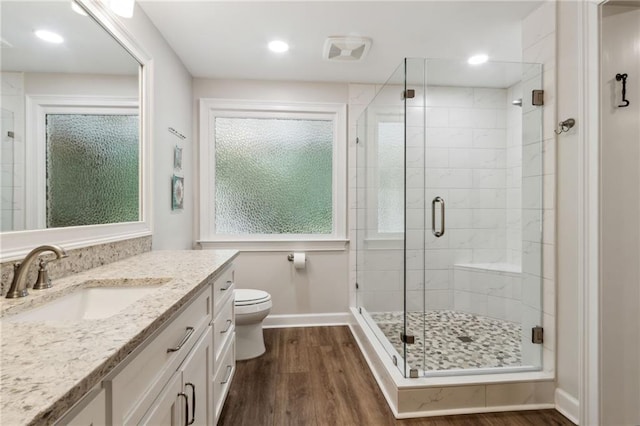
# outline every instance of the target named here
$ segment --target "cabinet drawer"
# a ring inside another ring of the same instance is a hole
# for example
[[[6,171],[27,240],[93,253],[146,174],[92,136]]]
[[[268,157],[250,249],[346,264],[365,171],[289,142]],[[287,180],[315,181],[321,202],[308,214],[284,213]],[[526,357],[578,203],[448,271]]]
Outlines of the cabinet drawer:
[[[215,414],[215,424],[217,424],[221,411],[235,372],[236,367],[235,362],[235,332],[227,341],[222,353],[219,364],[215,366],[218,367],[213,379],[213,394]]]
[[[214,281],[212,290],[213,296],[213,317],[217,316],[226,300],[229,295],[233,293],[235,273],[233,264],[229,264],[223,271]]]
[[[166,323],[163,328],[148,338],[146,342],[142,344],[143,349],[134,351],[123,363],[124,367],[113,373],[112,377],[107,378],[104,382],[108,392],[108,401],[111,405],[112,421],[113,425],[138,423],[150,405],[160,392],[173,373],[177,370],[187,354],[194,345],[211,320],[211,293],[210,286],[206,286],[187,306]]]
[[[222,307],[220,312],[214,320],[213,325],[213,336],[214,358],[214,363],[218,363],[224,347],[229,338],[234,335],[235,327],[234,300],[232,297],[228,297]]]

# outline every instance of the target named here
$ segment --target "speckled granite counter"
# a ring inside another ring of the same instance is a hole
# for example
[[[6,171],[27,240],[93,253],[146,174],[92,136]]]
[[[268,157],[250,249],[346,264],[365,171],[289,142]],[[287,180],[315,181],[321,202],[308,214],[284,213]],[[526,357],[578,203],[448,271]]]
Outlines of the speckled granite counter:
[[[23,299],[0,299],[1,362],[0,389],[0,421],[1,425],[51,424],[63,414],[134,349],[156,330],[203,287],[214,274],[232,260],[238,252],[231,250],[205,250],[201,251],[154,251],[54,281],[51,290],[33,291]],[[11,315],[25,311],[72,292],[91,279],[93,286],[100,285],[100,280],[123,279],[135,279],[137,283],[158,283],[159,279],[171,278],[155,291],[139,300],[131,307],[106,319],[71,322],[17,323],[9,322]]]

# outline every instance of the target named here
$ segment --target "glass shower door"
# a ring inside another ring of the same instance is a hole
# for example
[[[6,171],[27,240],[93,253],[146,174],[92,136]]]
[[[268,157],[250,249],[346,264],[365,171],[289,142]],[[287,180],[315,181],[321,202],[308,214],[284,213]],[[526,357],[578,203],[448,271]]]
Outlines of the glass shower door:
[[[488,63],[474,67],[464,61],[430,60],[425,61],[425,142],[424,187],[427,230],[424,234],[424,315],[420,324],[425,334],[423,356],[414,366],[426,375],[445,375],[538,369],[541,364],[542,345],[532,343],[532,331],[542,323],[541,293],[542,283],[541,263],[542,169],[542,107],[532,105],[532,90],[542,89],[541,68],[538,64]]]

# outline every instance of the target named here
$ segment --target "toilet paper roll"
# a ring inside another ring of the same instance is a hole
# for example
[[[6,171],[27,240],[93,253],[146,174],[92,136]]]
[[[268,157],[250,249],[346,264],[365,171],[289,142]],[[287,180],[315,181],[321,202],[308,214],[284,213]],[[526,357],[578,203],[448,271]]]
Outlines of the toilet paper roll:
[[[294,252],[293,257],[293,261],[295,269],[305,269],[306,267],[306,257],[305,253],[302,253]]]

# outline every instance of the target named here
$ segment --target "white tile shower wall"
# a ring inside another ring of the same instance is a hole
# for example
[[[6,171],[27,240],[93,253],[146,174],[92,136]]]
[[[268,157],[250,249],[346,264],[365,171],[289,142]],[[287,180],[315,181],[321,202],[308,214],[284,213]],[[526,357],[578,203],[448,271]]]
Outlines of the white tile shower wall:
[[[555,293],[555,159],[556,140],[553,132],[556,122],[556,81],[555,77],[556,59],[556,2],[547,1],[523,20],[522,31],[523,62],[542,64],[544,97],[545,106],[541,109],[531,106],[530,102],[523,104],[523,130],[522,201],[523,205],[522,218],[523,247],[522,252],[523,275],[522,286],[522,330],[543,324],[545,339],[542,351],[542,360],[544,371],[555,372],[555,309],[553,297]],[[523,363],[539,363],[540,351],[538,346],[530,344],[528,333],[523,333]],[[531,68],[531,78],[524,77],[522,87],[523,99],[529,98],[532,89],[540,89],[535,69]],[[533,124],[542,119],[543,125],[541,131]]]
[[[426,277],[437,276],[440,289],[438,308],[451,308],[487,315],[489,305],[486,287],[483,280],[469,281],[463,289],[456,286],[455,264],[463,263],[506,262],[508,258],[507,249],[507,193],[508,149],[507,136],[509,130],[507,112],[508,94],[506,89],[439,87],[427,87],[426,182],[425,194],[428,207],[432,199],[437,196],[444,198],[446,203],[447,231],[443,237],[437,239],[428,229],[425,235],[427,248],[425,255]],[[491,306],[497,317],[503,317],[502,310],[493,309],[495,304],[493,300]],[[431,209],[427,213],[427,224],[431,224]],[[443,290],[449,290],[447,299],[442,294]],[[427,307],[431,295],[427,294]]]
[[[520,322],[521,300],[521,274],[517,272],[510,272],[478,267],[456,265],[453,270],[454,278],[454,309],[462,311],[509,321]]]
[[[1,206],[0,204],[2,222],[0,230],[5,231],[24,230],[24,168],[25,164],[24,149],[24,124],[25,120],[24,93],[24,74],[17,72],[2,72],[0,76],[1,86],[0,90],[3,122],[2,129],[10,127],[14,134],[13,139],[3,132],[0,162],[1,184]]]

